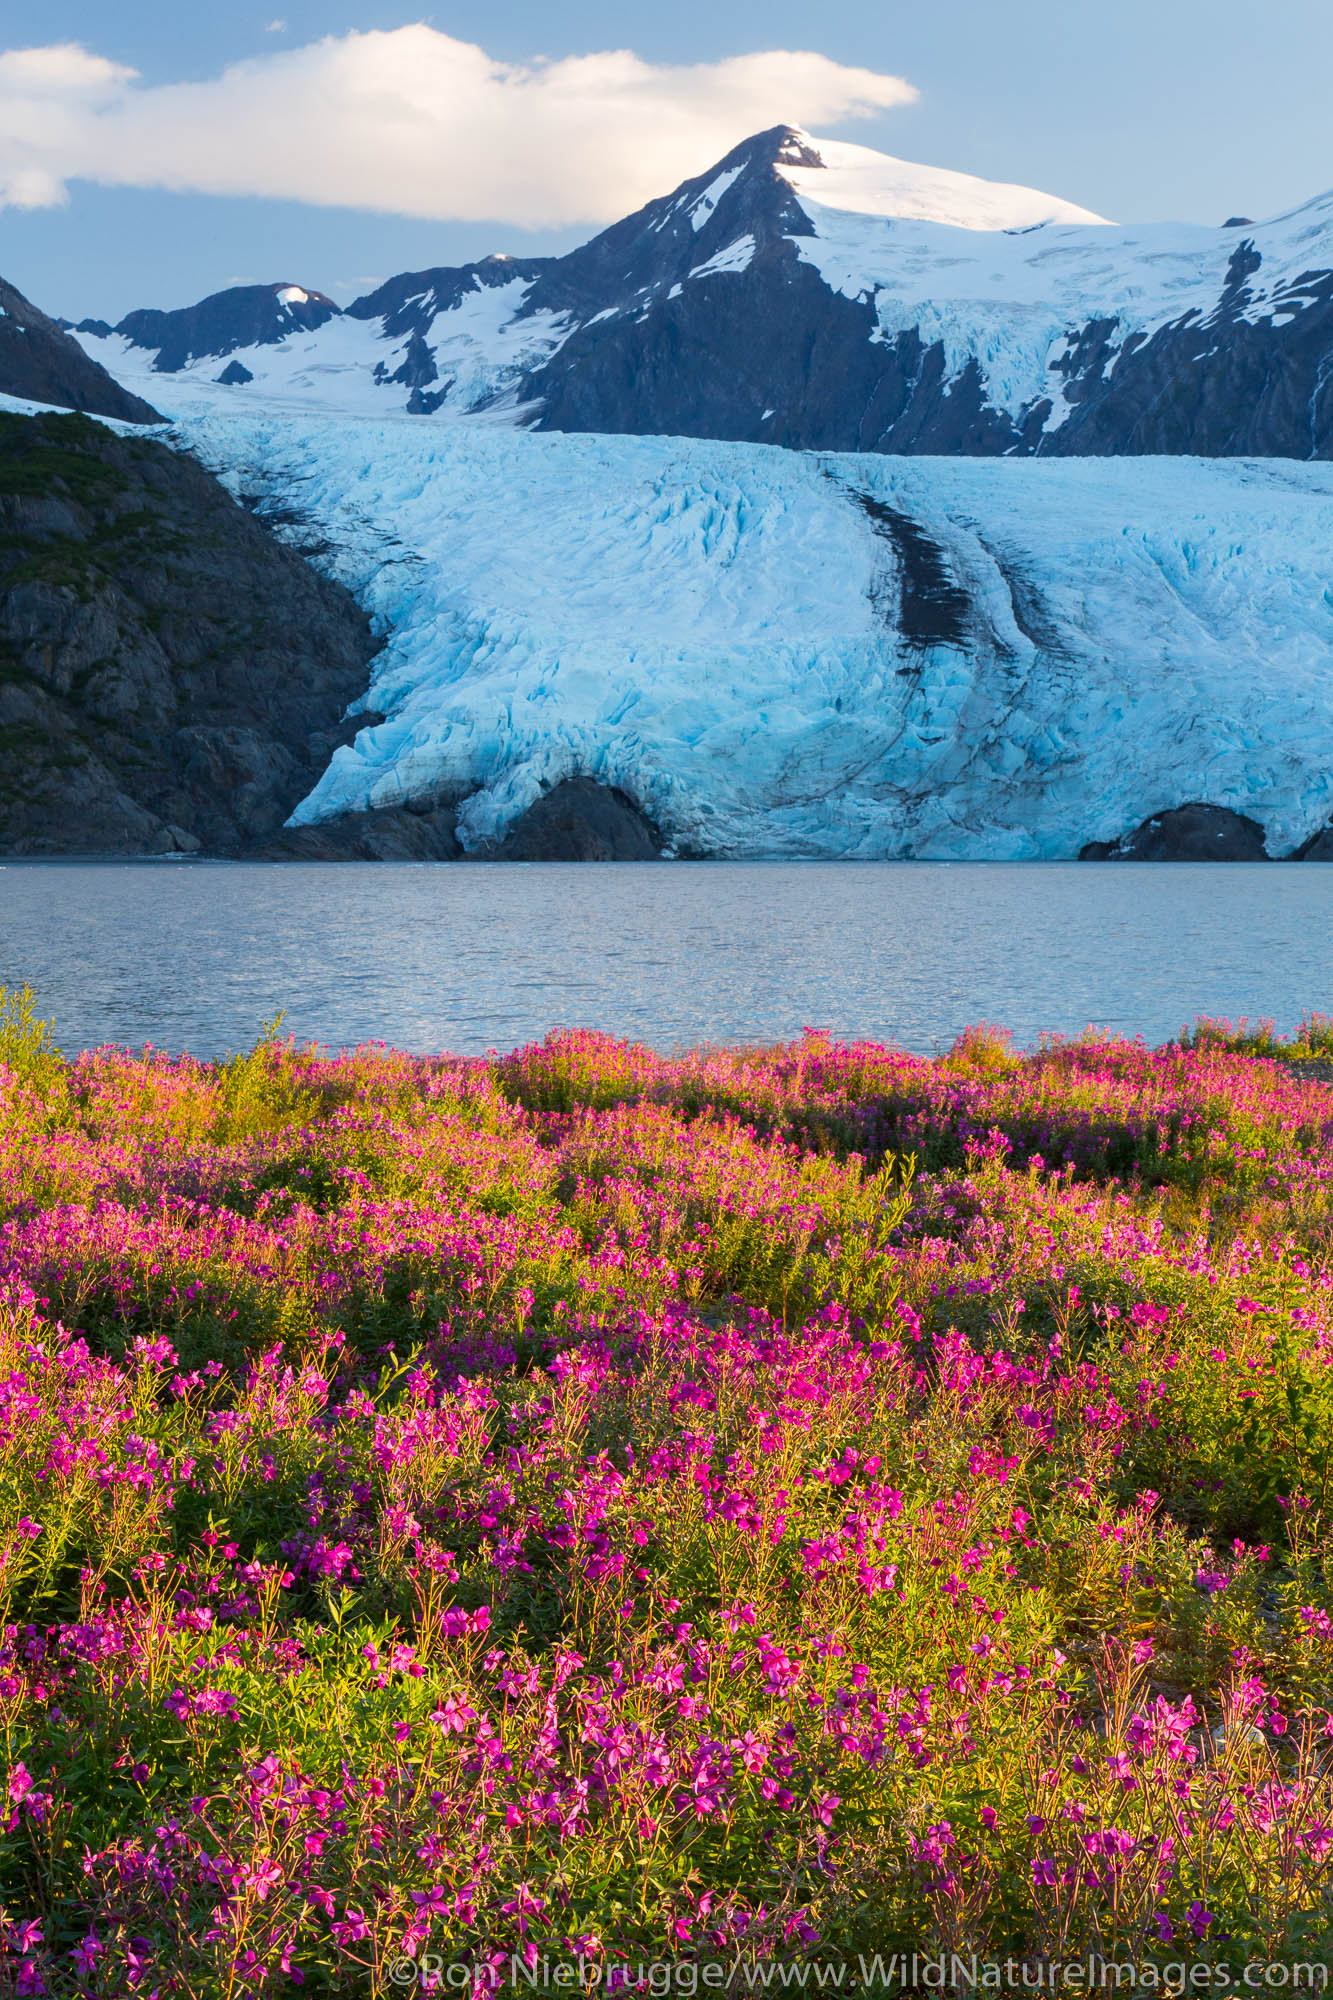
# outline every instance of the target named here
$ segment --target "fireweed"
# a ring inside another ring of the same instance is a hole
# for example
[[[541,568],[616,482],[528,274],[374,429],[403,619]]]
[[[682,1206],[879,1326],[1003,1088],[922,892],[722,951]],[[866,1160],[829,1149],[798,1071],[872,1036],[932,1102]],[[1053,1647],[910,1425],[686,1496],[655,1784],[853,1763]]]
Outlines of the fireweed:
[[[1318,1076],[1324,1023],[1293,1045],[1210,1022],[1167,1049],[1090,1038],[1018,1056],[997,1030],[973,1030],[935,1064],[869,1044],[701,1052],[674,1059],[583,1033],[482,1062],[298,1049],[271,1036],[227,1066],[104,1049],[64,1064],[19,996],[0,1007],[0,1699],[8,1758],[0,1849],[0,1991],[100,1995],[389,1992],[391,1964],[429,1953],[472,1968],[479,1991],[522,1958],[583,1958],[609,1985],[623,1963],[948,1950],[1039,1964],[1092,1951],[1139,1962],[1322,1956],[1333,1928],[1333,1094]]]

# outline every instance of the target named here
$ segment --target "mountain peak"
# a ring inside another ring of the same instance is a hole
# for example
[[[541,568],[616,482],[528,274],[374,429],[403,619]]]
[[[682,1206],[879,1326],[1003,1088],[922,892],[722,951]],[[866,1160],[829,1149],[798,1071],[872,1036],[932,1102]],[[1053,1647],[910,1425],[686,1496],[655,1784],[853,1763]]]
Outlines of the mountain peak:
[[[816,143],[808,133],[797,127],[781,128],[782,142],[776,154],[774,164],[798,167],[818,167],[823,165]]]
[[[780,124],[745,138],[705,173],[682,184],[673,196],[649,205],[643,214],[654,214],[692,189],[759,177],[783,182],[801,204],[886,220],[922,221],[981,231],[1025,229],[1047,224],[1106,225],[1108,219],[1061,197],[1020,184],[996,182],[962,172],[915,163],[849,142],[820,138],[797,126]]]
[[[831,209],[878,218],[934,222],[974,230],[1024,229],[1050,222],[1085,225],[1106,224],[1106,218],[1059,197],[1019,184],[995,182],[952,170],[917,164],[855,144],[817,138],[797,128],[778,128],[782,138],[772,163],[800,200]]]
[[[816,141],[802,128],[784,124],[765,129],[742,140],[710,171],[715,174],[742,165],[817,167],[821,164]]]

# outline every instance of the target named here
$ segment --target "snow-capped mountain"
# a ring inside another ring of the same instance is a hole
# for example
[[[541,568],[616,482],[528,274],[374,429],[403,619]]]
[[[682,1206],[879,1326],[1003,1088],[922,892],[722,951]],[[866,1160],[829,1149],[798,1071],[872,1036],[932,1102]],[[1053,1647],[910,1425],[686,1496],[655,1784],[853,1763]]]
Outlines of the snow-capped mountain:
[[[1333,819],[1333,616],[1328,555],[1333,466],[1237,460],[1037,461],[806,454],[706,440],[539,436],[486,426],[210,415],[182,422],[179,439],[353,590],[387,638],[361,706],[375,716],[332,760],[292,823],[318,829],[374,810],[451,808],[463,848],[485,851],[570,779],[623,792],[677,853],[843,857],[1072,858],[1092,842],[1115,843],[1149,817],[1197,802],[1258,821],[1275,856],[1298,851]]]
[[[316,293],[317,314],[274,320],[274,304],[300,287],[245,288],[181,313],[131,314],[114,330],[86,321],[78,337],[122,382],[177,412],[237,404],[312,413],[488,418],[542,429],[733,438],[808,448],[971,454],[1263,453],[1306,458],[1333,455],[1333,193],[1264,224],[1116,226],[1051,195],[907,163],[782,127],[747,140],[711,169],[558,259],[488,261],[403,275],[341,312]],[[265,331],[246,333],[255,291],[267,297]]]

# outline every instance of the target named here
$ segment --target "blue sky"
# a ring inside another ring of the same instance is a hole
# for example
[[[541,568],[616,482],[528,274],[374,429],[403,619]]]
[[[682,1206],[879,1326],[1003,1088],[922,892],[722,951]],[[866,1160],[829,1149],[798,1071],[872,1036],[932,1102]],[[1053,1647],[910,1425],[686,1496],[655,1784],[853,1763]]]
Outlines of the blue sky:
[[[830,0],[817,10],[792,0],[676,0],[656,6],[573,0],[557,11],[529,0],[467,1],[423,16],[376,0],[270,0],[270,5],[164,5],[155,0],[46,0],[41,13],[0,15],[0,50],[79,42],[97,65],[54,64],[35,111],[28,65],[0,106],[0,148],[18,132],[14,186],[29,205],[0,207],[0,270],[51,311],[116,317],[133,305],[178,305],[236,280],[290,279],[347,297],[392,272],[485,253],[561,250],[764,124],[802,113],[791,97],[827,110],[810,127],[922,161],[1045,188],[1121,221],[1270,214],[1333,185],[1327,78],[1333,71],[1333,6],[1319,0],[1113,0],[1097,8],[1078,0]],[[363,132],[374,172],[349,170],[337,94],[371,58],[410,78],[423,50],[447,78],[459,44],[477,44],[494,66],[519,65],[533,86],[524,93],[458,72],[467,133],[453,153],[426,130],[434,98],[396,116],[385,145]],[[631,49],[640,65],[632,80],[587,81],[587,112],[562,125],[538,63]],[[99,185],[90,174],[169,180],[186,154],[192,186]],[[773,50],[815,51],[825,64],[800,70],[758,60]],[[181,94],[167,86],[208,85],[236,63],[253,65],[225,89]],[[434,36],[373,38],[425,20]],[[273,106],[292,88],[291,131]]]

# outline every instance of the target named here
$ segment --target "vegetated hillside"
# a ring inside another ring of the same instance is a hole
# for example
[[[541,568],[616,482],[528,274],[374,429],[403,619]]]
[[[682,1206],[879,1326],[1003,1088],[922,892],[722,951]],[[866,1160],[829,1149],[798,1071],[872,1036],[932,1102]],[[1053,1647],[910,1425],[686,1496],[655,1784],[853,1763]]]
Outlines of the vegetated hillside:
[[[84,416],[0,417],[0,850],[15,854],[233,852],[272,834],[321,773],[334,746],[347,734],[343,711],[365,688],[376,644],[366,618],[343,587],[322,577],[233,500],[196,460],[156,440],[118,436]]]
[[[162,418],[150,404],[126,389],[83,349],[80,343],[6,281],[0,278],[0,394],[103,415],[134,423],[158,423]]]
[[[1333,455],[1333,194],[1270,220],[1116,226],[1054,195],[903,161],[780,126],[749,138],[714,165],[562,257],[527,261],[502,258],[399,275],[341,312],[302,286],[239,287],[173,313],[130,313],[117,326],[85,321],[79,337],[120,379],[182,412],[204,405],[361,414],[488,415],[552,430],[713,437],[807,448],[961,455]]]

